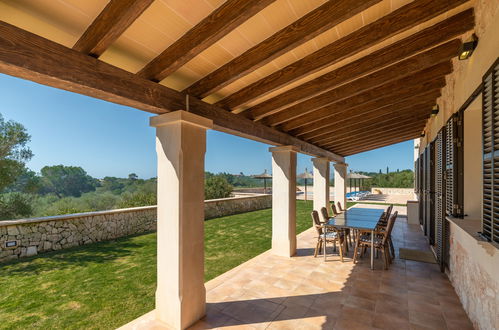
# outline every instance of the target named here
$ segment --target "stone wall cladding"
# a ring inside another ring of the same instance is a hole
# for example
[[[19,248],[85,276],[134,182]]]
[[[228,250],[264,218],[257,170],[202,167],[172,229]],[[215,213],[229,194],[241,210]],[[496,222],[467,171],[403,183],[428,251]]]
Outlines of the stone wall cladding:
[[[156,206],[141,207],[57,216],[27,219],[0,221],[0,262],[4,262],[38,254],[101,241],[111,240],[130,235],[151,232],[156,230]],[[205,201],[205,218],[208,219],[263,209],[272,207],[272,195],[258,195],[254,196],[230,198]],[[7,247],[6,242],[16,242],[16,247]]]
[[[272,207],[272,195],[256,195],[258,196],[244,197],[239,197],[209,200],[205,201],[205,219],[209,219],[241,213],[264,209]]]

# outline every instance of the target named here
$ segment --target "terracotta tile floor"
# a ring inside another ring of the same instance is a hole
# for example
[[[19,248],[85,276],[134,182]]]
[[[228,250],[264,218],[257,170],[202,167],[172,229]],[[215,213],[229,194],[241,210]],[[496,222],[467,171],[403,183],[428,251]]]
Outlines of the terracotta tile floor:
[[[453,288],[445,275],[440,272],[437,265],[396,259],[387,271],[382,270],[382,258],[375,260],[375,271],[369,270],[369,254],[354,266],[351,260],[352,248],[344,263],[339,262],[339,257],[330,250],[326,261],[321,257],[313,258],[313,250],[316,240],[316,232],[312,228],[298,236],[298,254],[292,258],[277,257],[267,252],[228,272],[207,283],[207,316],[194,325],[191,329],[208,329],[212,328],[231,329],[425,329],[473,329]],[[394,229],[394,242],[397,252],[399,247],[429,249],[419,226],[406,224],[405,208],[396,207],[400,215]],[[383,207],[370,205],[364,207]]]

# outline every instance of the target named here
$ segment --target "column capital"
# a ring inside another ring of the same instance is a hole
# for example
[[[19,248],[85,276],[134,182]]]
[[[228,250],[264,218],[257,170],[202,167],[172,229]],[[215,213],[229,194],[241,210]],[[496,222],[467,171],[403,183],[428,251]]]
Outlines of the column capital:
[[[155,116],[150,118],[150,126],[155,127],[160,127],[176,123],[181,122],[187,123],[192,125],[207,129],[213,129],[213,121],[204,117],[188,112],[184,110],[179,110]]]
[[[341,168],[345,167],[344,168],[348,167],[348,165],[349,164],[345,163],[338,162],[334,164],[334,167],[337,168]]]
[[[287,145],[285,146],[270,147],[269,150],[269,151],[274,153],[275,152],[299,152],[300,150],[301,149],[297,147],[292,145]]]

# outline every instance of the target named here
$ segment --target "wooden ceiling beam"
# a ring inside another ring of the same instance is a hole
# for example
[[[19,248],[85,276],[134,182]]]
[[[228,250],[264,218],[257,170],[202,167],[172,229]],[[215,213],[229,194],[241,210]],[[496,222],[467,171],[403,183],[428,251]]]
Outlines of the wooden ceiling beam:
[[[290,25],[282,29],[263,41],[195,83],[184,91],[190,95],[202,98],[226,86],[241,77],[263,66],[279,56],[291,50],[366,9],[381,1],[379,0],[337,0],[335,1],[329,1],[307,14]],[[219,106],[225,107],[225,104],[219,102]],[[251,3],[252,1],[243,0],[243,2]]]
[[[413,132],[408,132],[402,136],[399,137],[381,141],[375,144],[371,144],[358,147],[351,149],[342,150],[342,154],[344,157],[349,156],[363,152],[365,152],[395,144],[403,142],[409,140],[417,138],[420,136],[420,131],[411,131]]]
[[[97,58],[104,53],[115,40],[119,38],[124,31],[151,5],[154,0],[111,0],[86,30],[73,47],[73,49]]]
[[[425,90],[414,95],[413,91],[398,95],[395,100],[391,95],[384,98],[377,99],[363,104],[357,107],[342,110],[326,116],[321,120],[299,127],[288,132],[294,136],[299,136],[304,139],[311,138],[323,133],[323,129],[327,130],[331,127],[346,124],[353,120],[360,120],[364,119],[375,118],[379,115],[392,111],[392,109],[400,110],[405,108],[409,105],[431,100],[435,101],[440,95],[440,86],[435,89]]]
[[[417,130],[421,132],[429,116],[423,116],[417,119],[402,123],[397,126],[395,125],[386,128],[382,128],[375,130],[371,131],[367,131],[361,134],[356,135],[333,142],[325,143],[320,145],[325,148],[331,148],[337,150],[341,150],[346,147],[367,141],[372,141],[374,142],[378,140],[386,139],[403,135],[406,131],[410,131]]]
[[[162,80],[218,41],[250,18],[275,1],[276,0],[229,0],[224,3],[196,25],[176,41],[139,71],[138,75],[147,79],[158,82]]]
[[[337,104],[331,105],[315,112],[314,115],[310,114],[298,119],[276,127],[282,131],[293,132],[302,127],[309,127],[312,125],[316,125],[321,128],[322,123],[329,125],[335,123],[343,123],[354,118],[359,118],[364,112],[369,113],[391,105],[399,104],[404,100],[410,99],[412,95],[430,96],[424,94],[427,92],[431,94],[436,93],[440,93],[440,89],[445,86],[446,82],[444,77],[436,79],[413,86],[409,89],[398,90],[394,91],[386,91],[386,94],[380,97],[377,95],[371,100],[366,101],[362,99],[359,100],[351,99],[343,101]]]
[[[460,40],[456,39],[417,55],[404,60],[346,84],[340,86],[334,89],[277,112],[277,114],[281,113],[285,116],[293,119],[342,100],[354,96],[396,80],[399,80],[429,67],[433,67],[437,64],[448,61],[458,53],[459,48],[462,44]],[[258,120],[269,115],[276,115],[275,111],[269,112],[252,112],[253,117]]]
[[[440,93],[432,91],[425,97],[416,96],[397,103],[373,110],[369,112],[355,113],[355,116],[348,115],[343,121],[333,122],[326,126],[321,127],[321,128],[305,134],[301,134],[299,138],[306,140],[313,140],[326,137],[334,130],[346,130],[356,125],[361,124],[369,123],[373,121],[380,120],[388,116],[394,116],[405,113],[411,110],[415,105],[430,104],[430,108],[434,105],[436,100]]]
[[[401,60],[407,57],[461,35],[474,28],[474,20],[473,9],[469,9],[397,42],[372,53],[355,61],[287,91],[245,110],[241,113],[250,118],[254,119],[263,114],[268,113],[277,112],[284,108],[295,104],[337,87],[341,84],[347,83],[364,75]]]
[[[107,63],[64,46],[4,22],[0,21],[0,72],[46,85],[120,104],[157,114],[186,109],[186,95],[162,85],[143,78]],[[328,151],[284,133],[229,112],[223,109],[194,98],[189,98],[189,111],[193,113],[213,120],[214,129],[258,141],[274,145],[295,145],[303,153],[343,162],[343,158]]]
[[[283,111],[265,118],[260,122],[268,126],[279,126],[279,129],[287,131],[311,122],[315,120],[319,120],[325,116],[334,112],[323,109],[334,109],[336,104],[338,110],[352,107],[384,97],[391,94],[397,95],[407,92],[412,88],[416,88],[424,83],[442,78],[452,71],[451,61],[437,64],[437,65],[423,70],[398,80],[393,81],[349,98],[330,104],[325,107],[320,108],[313,111],[302,114],[295,112],[289,114],[288,111]]]
[[[383,17],[374,22],[367,25],[301,59],[247,86],[225,98],[220,104],[233,108],[261,97],[284,86],[333,64],[370,47],[395,35],[409,29],[433,18],[470,0],[415,0]]]
[[[423,119],[428,119],[431,114],[431,104],[420,104],[413,107],[411,112],[398,115],[399,116],[387,117],[379,121],[360,125],[350,128],[350,131],[344,131],[334,130],[330,132],[329,137],[325,138],[320,138],[308,140],[308,142],[321,145],[329,143],[334,143],[335,145],[358,135],[368,132],[371,134],[380,131],[384,131],[390,129],[394,129],[398,127],[403,127],[403,125],[416,122]]]

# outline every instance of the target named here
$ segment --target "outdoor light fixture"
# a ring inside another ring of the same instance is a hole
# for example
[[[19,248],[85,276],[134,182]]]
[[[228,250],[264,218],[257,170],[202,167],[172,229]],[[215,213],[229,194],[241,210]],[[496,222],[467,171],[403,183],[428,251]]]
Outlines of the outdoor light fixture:
[[[438,104],[436,105],[432,108],[431,114],[432,116],[436,116],[439,112],[439,108]]]
[[[476,48],[478,43],[478,37],[474,34],[473,33],[471,40],[462,44],[459,51],[459,55],[458,56],[459,60],[465,60],[469,58],[472,54]]]
[[[420,136],[421,138],[425,137],[425,132],[423,132],[425,131],[421,132]]]

